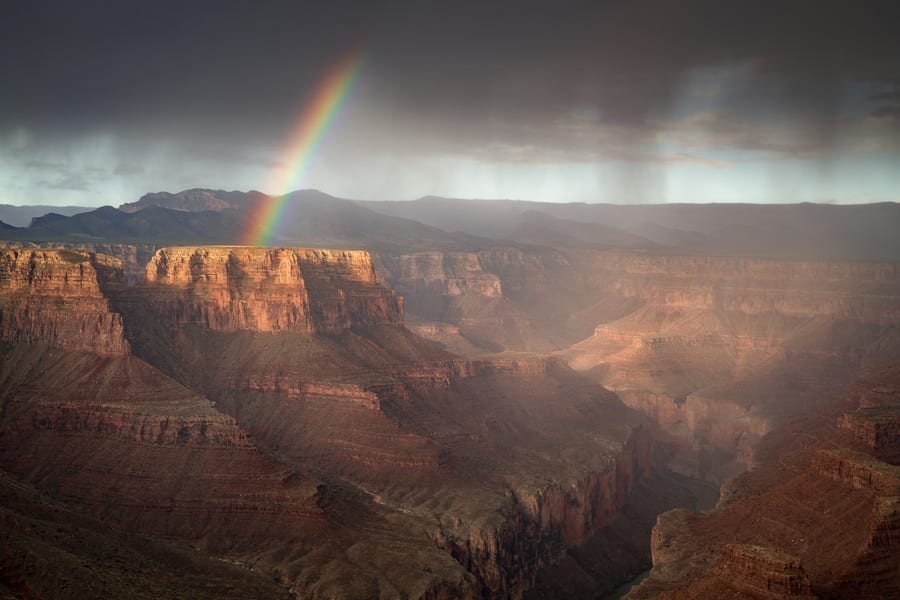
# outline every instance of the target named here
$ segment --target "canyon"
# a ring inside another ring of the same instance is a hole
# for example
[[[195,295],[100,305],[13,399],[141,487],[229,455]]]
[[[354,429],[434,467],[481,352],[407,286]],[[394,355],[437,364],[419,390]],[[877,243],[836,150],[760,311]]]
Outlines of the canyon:
[[[115,258],[70,250],[6,250],[3,257],[2,323],[20,324],[36,313],[48,326],[27,329],[3,328],[2,468],[6,474],[77,510],[89,510],[105,526],[192,547],[272,578],[299,595],[454,597],[522,594],[540,564],[552,562],[565,547],[579,544],[613,518],[635,484],[655,463],[648,421],[556,359],[469,360],[448,353],[402,328],[401,300],[375,282],[371,258],[365,253],[229,248],[174,248],[157,251],[140,286],[128,286]],[[87,331],[89,344],[72,345],[57,324],[88,306],[95,320],[119,325]],[[20,593],[47,583],[29,577],[28,565],[50,559],[32,549],[11,557],[10,571]]]
[[[484,239],[485,230],[437,231],[431,224],[413,226],[368,202],[364,211],[319,196],[299,195],[305,211],[289,234],[311,246],[259,247],[114,239],[9,241],[0,252],[0,488],[7,539],[0,582],[12,595],[58,595],[65,585],[97,594],[142,585],[161,569],[184,573],[179,590],[196,597],[597,598],[652,566],[628,598],[849,598],[888,597],[900,590],[897,504],[900,425],[900,261],[852,259],[849,251],[831,260],[706,252],[704,245],[662,248],[622,217],[607,229],[527,214],[504,239]],[[260,199],[251,193],[196,191],[149,195],[121,209],[130,219],[147,210],[231,219]],[[198,588],[197,573],[210,573],[210,588]],[[80,534],[95,540],[90,550],[77,543]],[[120,550],[134,569],[110,559]]]

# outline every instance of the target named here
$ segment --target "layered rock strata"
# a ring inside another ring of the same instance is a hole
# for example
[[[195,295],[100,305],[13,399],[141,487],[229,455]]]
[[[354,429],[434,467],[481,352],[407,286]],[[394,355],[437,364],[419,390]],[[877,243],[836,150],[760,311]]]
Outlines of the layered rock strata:
[[[653,417],[672,434],[689,441],[675,467],[685,473],[721,483],[754,464],[753,448],[766,433],[795,416],[836,403],[842,392],[864,365],[877,365],[900,349],[900,277],[897,264],[782,261],[742,258],[643,255],[611,252],[582,254],[578,262],[587,279],[585,284],[599,295],[638,301],[639,307],[624,316],[599,323],[592,336],[560,353],[574,368],[592,371],[603,385],[616,391],[625,402]]]
[[[377,263],[382,278],[398,293],[404,296],[408,313],[417,320],[417,333],[443,343],[450,350],[473,354],[495,352],[506,349],[521,351],[549,351],[565,346],[589,334],[590,328],[576,327],[577,333],[573,335],[568,321],[575,320],[585,298],[579,276],[562,253],[545,248],[539,253],[530,253],[514,248],[499,247],[469,252],[423,252],[408,254],[380,254]]]
[[[786,600],[795,598],[806,600],[812,600],[819,597],[812,593],[809,579],[797,558],[769,547],[747,544],[727,544],[712,574],[693,583],[687,589],[674,593],[661,593],[660,598],[676,598],[692,599],[699,598],[728,600],[734,598],[752,598],[758,600]]]
[[[661,514],[653,533],[653,570],[650,577],[628,596],[633,599],[662,597],[683,598],[727,598],[739,590],[752,597],[807,597],[808,592],[821,597],[860,598],[893,597],[900,593],[900,535],[900,468],[881,457],[865,422],[859,427],[857,411],[839,414],[832,421],[808,416],[774,430],[766,440],[766,462],[730,483],[717,509],[705,515],[682,510]],[[886,400],[893,396],[879,393],[897,384],[895,368],[857,383],[848,397],[855,403],[864,398]],[[880,420],[900,414],[900,404],[880,403]],[[745,565],[724,570],[722,566],[736,561]]]
[[[35,249],[56,250],[60,249],[99,254],[118,259],[121,264],[125,280],[130,285],[138,284],[144,277],[146,264],[156,251],[158,246],[151,244],[134,244],[97,242],[93,243],[79,242],[25,242],[8,241],[0,243],[0,247],[29,250]]]
[[[110,310],[104,294],[122,294],[122,272],[115,260],[67,251],[29,251],[25,258],[6,256],[4,279],[8,293],[0,294],[0,311],[5,317],[24,307],[43,320],[30,331],[42,334],[4,338],[0,355],[0,469],[101,519],[119,530],[185,541],[204,551],[241,565],[258,567],[284,591],[294,584],[305,594],[366,596],[360,589],[383,586],[386,592],[428,597],[463,596],[472,584],[456,562],[432,544],[411,543],[412,535],[402,523],[390,527],[382,514],[357,494],[346,493],[308,474],[295,472],[259,450],[233,417],[221,413],[208,399],[182,386],[129,352],[121,331],[125,319]],[[81,309],[112,315],[118,325],[118,354],[111,354],[103,338],[85,337],[91,344],[84,348],[81,329],[64,329],[64,318],[79,323]],[[398,568],[392,556],[419,552],[432,571],[408,573],[398,589],[383,576]],[[3,573],[12,568],[22,586],[36,582],[14,547],[15,556],[4,556]],[[373,553],[376,547],[386,551],[361,570],[351,567],[353,552]],[[35,561],[45,561],[57,551],[46,545],[33,549]],[[350,577],[331,580],[320,575],[336,568]],[[53,595],[54,581],[37,579],[40,588]],[[327,395],[329,390],[312,387],[312,393]],[[91,585],[80,580],[74,589],[87,589]]]
[[[4,316],[24,307],[18,296],[29,290],[29,308],[52,325],[33,326],[33,336],[9,335],[0,351],[0,466],[39,489],[95,512],[104,523],[129,531],[184,540],[212,555],[259,569],[296,594],[308,596],[448,598],[522,595],[540,566],[559,559],[566,548],[582,543],[612,520],[657,456],[643,418],[556,359],[465,360],[447,353],[403,328],[401,300],[377,283],[368,253],[341,251],[239,248],[174,248],[157,251],[140,286],[127,288],[119,263],[97,255],[39,250],[34,269],[9,260],[7,294],[0,294],[0,310]],[[82,333],[64,329],[59,305],[74,313],[82,306],[112,316],[121,346],[114,355],[102,343],[68,345]]]
[[[352,326],[362,327],[379,324],[402,324],[402,308],[399,300],[388,290],[377,285],[370,254],[362,251],[346,251],[236,247],[192,248],[161,248],[146,267],[146,290],[155,309],[175,324],[196,323],[217,331],[249,330],[266,332],[293,331],[308,333],[338,333]]]
[[[120,262],[106,256],[66,250],[26,250],[8,249],[0,251],[0,340],[8,342],[45,342],[70,350],[88,350],[107,356],[121,356],[128,353],[129,347],[124,337],[124,328],[121,316],[113,311],[98,282],[98,273],[121,273]]]
[[[248,332],[215,333],[211,346],[221,350],[189,369],[215,375],[200,384],[222,409],[236,416],[257,442],[299,469],[314,468],[334,475],[370,495],[377,504],[428,531],[422,542],[442,549],[474,577],[481,595],[516,597],[531,585],[538,567],[558,559],[567,547],[581,544],[617,515],[636,482],[647,472],[653,461],[652,442],[641,418],[554,360],[456,361],[412,338],[384,345],[390,333],[363,339],[348,331],[341,336],[343,349],[365,349],[365,355],[345,358],[341,369],[333,369],[325,340],[301,339],[286,331],[272,338],[247,336]],[[185,359],[196,355],[205,338],[198,333],[185,332],[186,338],[197,342],[183,349]],[[397,364],[397,353],[407,354],[401,344],[415,343],[416,364]],[[243,347],[242,361],[231,363],[232,348]]]

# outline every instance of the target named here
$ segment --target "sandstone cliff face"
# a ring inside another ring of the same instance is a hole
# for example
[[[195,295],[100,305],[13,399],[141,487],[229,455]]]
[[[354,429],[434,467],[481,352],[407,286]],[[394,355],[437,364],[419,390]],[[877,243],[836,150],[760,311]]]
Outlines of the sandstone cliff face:
[[[103,404],[69,401],[65,402],[42,402],[28,411],[27,419],[8,420],[6,426],[8,431],[43,431],[70,434],[86,434],[135,442],[162,445],[201,445],[247,447],[251,445],[245,432],[240,429],[233,419],[212,411],[208,414],[192,415],[178,415],[182,407],[170,407],[172,414],[164,414],[159,406],[154,406],[150,412],[147,406],[136,406],[130,403],[112,404]]]
[[[63,361],[42,345],[82,338],[63,328],[62,312],[43,312],[31,330],[17,321],[7,341],[41,350],[40,361],[12,351],[1,361],[3,400],[0,461],[17,475],[103,513],[106,521],[141,531],[161,531],[277,573],[278,579],[308,597],[346,594],[423,597],[518,596],[533,582],[535,570],[589,539],[618,513],[637,482],[662,457],[642,417],[556,358],[459,359],[403,330],[401,301],[376,283],[372,259],[355,251],[236,248],[165,248],[154,255],[138,289],[125,289],[117,263],[96,256],[78,263],[57,252],[48,274],[7,261],[0,309],[31,310],[19,297],[41,298],[45,306],[85,306],[108,315],[133,331],[151,319],[144,338],[131,337],[136,354],[155,347],[155,370],[136,357],[78,352]],[[600,299],[584,315],[605,320],[591,375],[621,387],[623,400],[691,442],[680,449],[676,470],[718,481],[755,462],[753,446],[788,418],[798,397],[807,408],[838,386],[883,331],[889,329],[896,274],[876,265],[845,272],[791,267],[786,272],[803,303],[778,292],[778,265],[648,257],[623,267],[613,255],[607,273],[588,282]],[[728,519],[748,523],[767,537],[716,537],[723,527],[716,518],[671,516],[660,519],[657,565],[683,565],[684,532],[696,533],[713,548],[695,574],[709,582],[731,579],[803,596],[810,585],[853,588],[866,578],[893,586],[888,562],[896,547],[897,508],[884,493],[884,468],[826,453],[773,498],[783,516],[765,519],[738,501]],[[406,255],[388,266],[405,270],[411,292],[451,301],[460,324],[433,328],[441,332],[522,332],[542,306],[565,313],[552,299],[587,283],[549,272],[547,265],[566,258],[552,252],[540,258],[512,248],[475,253]],[[892,454],[895,424],[876,410],[842,417],[841,434],[884,459]],[[817,513],[839,509],[854,530],[808,538],[805,532]],[[835,559],[834,547],[859,548],[850,567]],[[728,542],[765,548],[767,559],[740,547],[728,549]],[[711,265],[724,270],[704,284],[701,273]],[[843,276],[855,281],[861,296],[844,287]],[[79,276],[56,277],[83,263]],[[834,324],[863,333],[858,340]],[[505,322],[502,311],[511,306],[515,317]],[[109,310],[107,293],[124,318]]]
[[[894,263],[787,261],[733,257],[662,256],[619,253],[595,253],[583,257],[585,272],[589,278],[589,284],[599,289],[612,290],[621,295],[638,297],[652,304],[695,309],[713,309],[755,314],[770,312],[801,316],[824,315],[884,323],[895,323],[900,317],[900,304],[897,297],[897,286],[900,281],[900,268]]]
[[[710,576],[693,583],[686,589],[675,594],[661,593],[660,598],[699,598],[728,600],[737,596],[765,600],[785,600],[793,598],[809,600],[819,597],[812,593],[810,582],[799,560],[795,557],[769,547],[747,544],[727,544],[724,549],[718,563]]]
[[[120,356],[128,353],[129,347],[123,335],[124,331],[122,317],[112,311],[100,287],[110,280],[122,279],[121,266],[115,259],[83,252],[63,250],[10,250],[0,250],[0,339],[9,342],[47,342],[62,348],[74,350],[87,350],[108,356]]]
[[[797,419],[772,431],[762,445],[767,459],[754,470],[732,480],[715,511],[704,514],[681,510],[660,515],[653,533],[653,570],[651,575],[628,598],[728,598],[739,592],[758,598],[816,596],[847,598],[894,597],[900,593],[900,483],[900,468],[891,462],[893,454],[880,445],[876,425],[894,422],[900,412],[900,403],[879,403],[875,414],[871,406],[828,418],[814,416]],[[852,386],[849,401],[890,400],[900,372],[894,368],[868,377]]]
[[[365,252],[240,248],[171,248],[156,252],[139,286],[127,287],[118,262],[94,255],[47,250],[46,270],[8,267],[9,295],[37,288],[53,301],[86,302],[114,318],[123,344],[123,324],[138,355],[73,351],[78,336],[64,330],[59,337],[11,337],[0,362],[0,393],[5,407],[0,418],[0,466],[46,491],[93,510],[114,527],[177,538],[271,572],[280,582],[305,596],[374,595],[443,598],[508,595],[517,598],[533,582],[538,566],[557,560],[565,548],[581,544],[613,518],[652,462],[652,443],[640,417],[553,358],[467,360],[445,353],[402,328],[402,302],[376,283],[372,262]],[[459,256],[456,272],[474,269],[478,257]],[[459,281],[442,292],[468,296],[475,292]],[[486,297],[503,291],[487,276]],[[9,331],[29,331],[16,323]]]
[[[697,314],[717,312],[719,323],[705,322],[712,334],[724,336],[731,346],[766,351],[779,343],[784,330],[816,316],[878,326],[893,325],[900,317],[897,288],[900,283],[897,265],[890,263],[868,263],[793,261],[731,257],[669,256],[641,253],[493,247],[475,252],[442,253],[438,252],[380,256],[380,266],[389,285],[408,298],[410,316],[460,327],[463,337],[475,337],[466,327],[479,326],[483,332],[475,344],[483,349],[544,350],[564,347],[588,335],[600,323],[599,335],[621,336],[623,342],[662,332],[646,319],[638,326],[608,328],[604,327],[644,306],[665,312],[664,324],[693,312],[694,332],[686,338],[684,331],[677,334],[688,343],[700,343],[702,334]]]
[[[115,258],[120,261],[125,280],[129,285],[133,285],[143,280],[146,264],[156,251],[157,246],[150,244],[105,243],[101,242],[94,243],[72,242],[0,242],[0,246],[11,249],[17,249],[72,250],[103,255]]]
[[[578,285],[580,277],[561,253],[546,248],[531,254],[516,248],[497,247],[473,252],[425,252],[397,255],[379,254],[379,269],[386,283],[405,298],[408,313],[416,319],[417,331],[455,351],[468,354],[495,352],[505,349],[531,351],[551,351],[583,337],[591,330],[580,327],[574,336],[569,327],[570,318],[582,307],[580,303],[584,295]]]
[[[393,284],[399,292],[409,294],[429,293],[442,296],[458,296],[468,293],[478,294],[487,297],[499,297],[503,295],[501,283],[498,276],[483,269],[477,253],[454,253],[426,252],[399,256],[393,280]]]
[[[639,304],[626,315],[598,323],[592,336],[559,353],[576,369],[592,370],[602,384],[616,391],[627,404],[653,417],[671,433],[689,442],[674,465],[679,471],[721,483],[754,464],[753,448],[768,431],[797,415],[835,402],[863,364],[880,362],[885,352],[892,353],[900,322],[900,271],[897,264],[782,261],[744,258],[646,255],[618,252],[584,253],[573,258],[585,275],[585,285],[601,298],[626,298]]]
[[[349,330],[331,339],[288,330],[269,335],[187,328],[178,337],[178,361],[204,376],[198,383],[204,393],[247,428],[253,441],[297,468],[329,473],[364,493],[396,523],[408,522],[428,537],[418,537],[407,561],[423,560],[423,548],[439,549],[473,579],[473,594],[518,598],[533,581],[538,567],[558,559],[565,549],[582,543],[611,520],[654,460],[650,435],[640,427],[644,420],[594,384],[552,359],[462,360],[439,350],[396,326],[385,326],[376,333]]]
[[[818,474],[843,483],[856,489],[866,488],[870,489],[880,496],[900,496],[900,467],[894,466],[874,458],[867,454],[847,449],[821,450],[817,452],[812,462],[812,467]]]
[[[380,324],[402,324],[402,308],[399,300],[386,289],[377,285],[371,259],[367,252],[347,251],[229,247],[197,248],[161,248],[146,267],[146,291],[154,308],[175,323],[197,323],[218,331],[246,330],[271,332],[288,331],[335,334],[353,326],[362,327]]]
[[[558,561],[565,549],[580,546],[617,516],[638,480],[647,474],[653,463],[651,457],[653,445],[648,430],[637,428],[604,468],[582,479],[562,484],[558,482],[536,490],[526,487],[514,489],[513,502],[502,511],[508,514],[503,521],[475,527],[454,520],[448,515],[441,518],[441,526],[430,534],[439,546],[446,549],[479,580],[484,594],[494,597],[518,597],[533,584],[537,568]]]

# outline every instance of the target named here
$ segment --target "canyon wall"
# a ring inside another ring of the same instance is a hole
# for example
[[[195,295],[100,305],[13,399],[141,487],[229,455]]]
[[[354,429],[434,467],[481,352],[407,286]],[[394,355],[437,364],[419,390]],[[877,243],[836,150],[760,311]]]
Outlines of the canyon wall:
[[[733,257],[643,255],[632,253],[582,253],[577,259],[590,288],[609,290],[626,297],[638,297],[654,305],[694,309],[712,309],[752,314],[775,312],[788,316],[826,315],[841,318],[853,318],[864,322],[895,323],[900,317],[900,303],[896,297],[900,274],[900,267],[895,263],[796,261]]]
[[[381,276],[389,286],[404,297],[412,328],[425,337],[443,343],[448,349],[467,354],[491,353],[506,350],[549,352],[585,337],[595,323],[585,324],[580,322],[577,314],[583,294],[579,287],[580,277],[563,253],[546,248],[528,252],[516,248],[497,247],[465,252],[423,252],[407,254],[379,253],[377,264]]]
[[[735,257],[673,256],[636,252],[540,248],[494,247],[472,252],[430,252],[406,254],[381,253],[376,261],[381,276],[396,292],[406,297],[409,316],[424,321],[423,333],[449,325],[459,328],[459,334],[483,350],[558,350],[589,336],[596,327],[596,338],[609,338],[608,343],[630,344],[636,336],[660,334],[660,326],[679,319],[683,328],[692,328],[691,343],[702,343],[702,335],[725,335],[730,345],[742,352],[775,351],[783,331],[815,316],[881,327],[895,324],[900,317],[898,264],[891,263],[796,261]],[[628,328],[606,326],[626,317],[632,318]],[[592,359],[584,347],[580,359],[586,369]],[[716,318],[698,316],[714,312]],[[796,350],[805,350],[798,342]]]
[[[396,273],[391,283],[399,290],[412,297],[427,294],[451,297],[472,293],[488,297],[499,297],[503,295],[501,282],[498,276],[483,269],[479,255],[473,252],[424,252],[398,256],[395,265]]]
[[[808,415],[776,428],[760,445],[765,459],[757,468],[730,481],[717,508],[707,514],[681,510],[660,515],[653,533],[653,570],[650,577],[628,595],[633,600],[644,598],[728,598],[741,591],[762,598],[815,597],[865,598],[895,597],[900,591],[900,481],[900,469],[895,462],[900,439],[880,437],[872,433],[893,429],[900,421],[900,395],[896,394],[898,375],[896,364],[888,370],[873,372],[852,385],[842,411],[835,406],[824,415]]]
[[[72,350],[89,350],[106,356],[121,356],[128,353],[129,348],[124,336],[124,328],[121,316],[113,312],[100,287],[98,272],[122,272],[117,260],[104,256],[79,251],[8,249],[0,251],[0,340],[7,342],[46,342],[59,347]]]
[[[171,536],[238,563],[255,565],[298,593],[324,596],[519,597],[535,583],[538,570],[562,558],[617,519],[642,478],[661,467],[720,483],[760,461],[772,439],[816,440],[819,432],[805,429],[804,414],[823,414],[857,371],[895,355],[898,275],[893,265],[822,263],[493,249],[467,253],[420,253],[391,258],[353,251],[224,247],[161,248],[147,263],[141,284],[129,287],[118,260],[72,250],[8,249],[0,256],[0,387],[3,397],[0,467],[37,487],[98,512],[105,523],[143,533]],[[752,471],[729,484],[718,512],[706,516],[679,510],[660,517],[654,536],[655,575],[634,594],[769,590],[775,597],[885,586],[893,590],[897,519],[895,379],[853,388],[858,408],[835,414],[822,447],[808,441],[772,475]],[[470,342],[552,344],[593,320],[594,334],[551,357],[528,353],[474,357],[456,356],[403,328],[403,301],[378,283],[375,267],[410,295],[420,326],[465,334]],[[830,512],[851,516],[832,534],[818,520]],[[850,563],[840,557],[841,548],[853,548]],[[767,498],[763,513],[749,500]]]
[[[601,388],[551,357],[468,359],[449,354],[402,328],[402,301],[377,283],[371,258],[364,252],[213,247],[161,249],[148,262],[142,283],[129,287],[118,260],[71,250],[7,250],[0,271],[0,314],[5,327],[0,359],[0,468],[38,489],[95,512],[104,524],[135,533],[184,540],[204,552],[265,573],[286,589],[311,597],[401,596],[418,598],[519,597],[533,583],[538,567],[558,560],[567,549],[584,543],[618,514],[636,484],[660,459],[644,419]],[[84,328],[81,321],[98,314],[108,329]]]
[[[273,249],[242,247],[223,247],[203,248],[181,247],[160,249],[147,265],[144,288],[153,306],[175,324],[197,323],[218,331],[295,331],[307,333],[337,333],[350,327],[402,323],[402,307],[398,298],[377,284],[371,258],[367,252],[300,249]]]
[[[132,286],[143,280],[147,263],[156,251],[158,246],[153,244],[132,244],[108,242],[87,243],[83,242],[44,242],[6,241],[0,243],[0,247],[15,249],[75,250],[75,251],[99,254],[118,259],[120,261],[125,281]]]
[[[611,252],[579,254],[576,260],[586,277],[586,285],[600,295],[631,299],[640,305],[627,315],[597,324],[592,336],[559,353],[575,368],[592,372],[603,385],[616,391],[627,404],[653,417],[671,433],[689,442],[673,467],[687,474],[721,482],[754,465],[754,447],[766,433],[795,416],[832,404],[865,365],[876,365],[900,351],[898,328],[900,324],[900,269],[897,264],[795,261],[725,257],[666,256]]]
[[[685,474],[721,483],[754,464],[753,447],[770,429],[797,415],[835,401],[864,366],[876,366],[900,351],[900,267],[896,263],[800,261],[734,257],[670,256],[655,253],[495,246],[475,252],[435,252],[380,256],[377,265],[385,280],[404,296],[411,329],[455,352],[476,356],[504,350],[552,352],[617,393],[628,405],[651,416],[684,443],[673,468]]]

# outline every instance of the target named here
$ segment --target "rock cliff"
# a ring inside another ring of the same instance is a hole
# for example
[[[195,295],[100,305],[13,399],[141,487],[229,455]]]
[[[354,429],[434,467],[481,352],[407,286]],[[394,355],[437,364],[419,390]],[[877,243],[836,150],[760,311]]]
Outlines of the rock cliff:
[[[122,271],[128,284],[133,285],[144,279],[144,271],[157,246],[153,244],[119,244],[111,242],[0,242],[0,247],[15,249],[73,250],[103,255],[118,259],[122,264]]]
[[[153,307],[171,323],[197,323],[218,331],[248,330],[265,332],[294,331],[309,333],[338,333],[352,326],[362,327],[380,324],[402,324],[402,308],[399,300],[388,290],[377,285],[371,258],[367,252],[351,251],[225,247],[199,248],[181,247],[160,249],[147,265],[144,289]]]
[[[475,354],[508,350],[548,352],[563,347],[588,335],[596,322],[585,323],[581,311],[594,303],[584,291],[581,276],[563,253],[546,248],[529,251],[508,247],[494,247],[471,252],[424,252],[408,254],[379,253],[378,265],[384,281],[405,298],[408,313],[417,320],[417,332],[443,343],[451,350]]]
[[[652,416],[671,433],[689,441],[678,468],[688,474],[722,482],[753,465],[753,448],[763,435],[788,419],[834,402],[864,364],[876,365],[896,350],[900,320],[900,273],[896,264],[781,261],[745,258],[643,255],[613,252],[581,254],[577,260],[587,279],[585,285],[602,297],[628,299],[638,304],[629,314],[599,323],[592,336],[559,353],[576,369],[591,370],[602,384],[618,392],[627,404]]]
[[[435,295],[451,297],[471,293],[487,297],[499,297],[503,295],[500,279],[497,275],[484,270],[477,253],[456,253],[424,252],[400,256],[397,262],[397,272],[392,280],[397,289],[411,295],[416,294],[430,293]]]
[[[900,544],[897,532],[900,527],[900,468],[878,457],[879,446],[872,444],[871,429],[864,423],[859,425],[859,409],[852,406],[875,390],[893,389],[898,379],[896,368],[857,381],[848,397],[850,413],[833,410],[831,415],[797,419],[772,431],[761,444],[764,459],[756,469],[730,481],[716,510],[706,514],[680,510],[660,515],[653,534],[653,572],[628,598],[727,598],[740,591],[753,597],[831,597],[850,598],[893,597],[900,593]],[[900,403],[880,405],[879,422],[900,414]],[[873,397],[886,399],[879,391]]]
[[[532,584],[538,567],[557,560],[567,547],[583,543],[616,516],[636,483],[655,461],[652,441],[640,417],[554,360],[464,361],[446,354],[401,330],[382,330],[368,338],[350,330],[341,334],[339,347],[331,341],[294,332],[255,337],[248,332],[205,333],[185,329],[180,358],[191,372],[210,374],[197,384],[227,412],[236,416],[255,442],[301,470],[313,468],[335,475],[366,494],[397,519],[413,521],[428,534],[418,542],[441,549],[474,579],[479,594],[517,597]],[[417,557],[423,550],[409,549]]]
[[[812,593],[809,579],[797,558],[769,547],[747,544],[727,544],[724,549],[718,563],[710,576],[700,579],[677,593],[661,593],[658,598],[680,598],[687,599],[728,600],[735,597],[762,600],[785,600],[793,598],[811,600],[819,597]]]
[[[594,334],[558,353],[563,359],[618,393],[625,403],[649,416],[663,427],[677,453],[669,467],[680,473],[720,484],[759,463],[758,448],[763,439],[810,412],[828,412],[859,371],[884,364],[900,351],[900,273],[895,263],[864,263],[776,260],[733,257],[669,256],[648,253],[496,248],[466,255],[463,261],[450,253],[382,258],[385,279],[410,296],[407,306],[416,330],[449,348],[472,353],[503,349],[546,349],[590,322]],[[870,403],[839,417],[838,428],[855,436],[879,460],[897,457],[896,419],[876,399],[891,393],[882,383],[865,391]],[[814,469],[814,455],[807,456],[803,473],[824,491],[824,472]],[[856,474],[859,480],[878,482],[877,469]],[[822,581],[821,560],[812,562],[813,580]],[[497,277],[500,295],[479,284]],[[757,542],[777,553],[785,547],[764,539]],[[883,564],[884,548],[872,555],[873,564]],[[711,555],[705,569],[712,570],[722,553]],[[788,545],[791,555],[805,556],[806,549]],[[679,521],[667,530],[691,529]],[[450,282],[468,276],[466,285]],[[863,529],[870,527],[865,518],[857,524]],[[557,337],[546,334],[555,327]]]
[[[24,250],[9,249],[0,251],[0,340],[8,342],[46,342],[62,348],[74,350],[83,349],[109,356],[121,356],[128,353],[129,347],[124,337],[122,316],[113,312],[101,289],[104,279],[121,278],[121,267],[118,261],[105,256],[76,251],[60,250]]]
[[[617,516],[637,484],[662,457],[642,417],[556,359],[523,356],[500,359],[467,359],[449,354],[402,327],[402,301],[377,283],[371,258],[364,252],[288,249],[194,247],[159,249],[147,265],[143,282],[129,288],[118,261],[94,254],[64,250],[7,250],[0,306],[7,332],[0,356],[0,467],[43,492],[94,512],[103,523],[130,532],[185,540],[205,553],[260,570],[288,590],[308,596],[447,598],[520,595],[533,583],[538,569],[591,538]],[[101,314],[115,326],[113,338],[65,327],[85,315]]]

